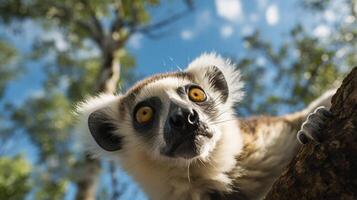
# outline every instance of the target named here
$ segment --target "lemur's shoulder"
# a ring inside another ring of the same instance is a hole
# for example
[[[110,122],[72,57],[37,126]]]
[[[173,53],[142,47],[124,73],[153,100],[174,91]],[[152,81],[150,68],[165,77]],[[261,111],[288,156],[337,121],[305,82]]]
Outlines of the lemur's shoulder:
[[[290,123],[284,117],[278,116],[274,116],[263,115],[259,116],[255,116],[246,118],[239,118],[239,127],[243,132],[244,133],[249,134],[253,134],[257,131],[257,127],[262,126],[268,126],[273,125],[280,122]]]
[[[257,149],[265,148],[264,146],[269,144],[272,140],[280,137],[283,134],[289,137],[294,134],[292,132],[297,131],[298,127],[294,121],[289,119],[285,116],[273,116],[264,115],[260,116],[255,116],[247,118],[238,118],[238,127],[242,136],[243,140],[243,149],[241,153],[237,158],[237,162],[242,162],[250,156],[258,151]]]
[[[238,118],[238,126],[242,134],[248,136],[254,136],[260,133],[262,133],[262,129],[267,130],[271,129],[273,130],[279,128],[283,126],[288,126],[295,129],[298,129],[297,119],[298,117],[293,118],[289,115],[283,116],[274,116],[262,115],[260,116],[255,116],[247,118]]]

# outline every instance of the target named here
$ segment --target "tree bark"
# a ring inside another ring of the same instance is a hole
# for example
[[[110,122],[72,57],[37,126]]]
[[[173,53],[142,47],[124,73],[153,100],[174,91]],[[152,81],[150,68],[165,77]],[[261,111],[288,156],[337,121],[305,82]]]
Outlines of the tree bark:
[[[100,161],[97,159],[93,158],[88,154],[87,154],[84,161],[80,166],[81,169],[77,169],[76,171],[80,171],[77,175],[77,181],[76,183],[77,187],[76,200],[96,200],[95,196],[96,192],[98,178],[100,171]]]
[[[76,200],[96,200],[96,195],[97,183],[99,175],[101,168],[99,159],[93,157],[87,152],[83,163],[81,163],[78,170],[75,171],[81,171],[77,175],[77,181],[76,183],[77,187]],[[120,66],[119,62],[114,55],[115,51],[105,53],[103,63],[100,72],[98,76],[98,81],[94,88],[94,93],[106,93],[113,94],[117,91],[117,86],[120,76]]]
[[[357,67],[355,67],[349,75],[344,80],[341,86],[333,97],[331,110],[333,117],[326,122],[326,126],[323,130],[323,142],[319,144],[311,143],[303,146],[297,155],[288,166],[280,177],[276,181],[267,195],[265,200],[294,199],[357,199]]]

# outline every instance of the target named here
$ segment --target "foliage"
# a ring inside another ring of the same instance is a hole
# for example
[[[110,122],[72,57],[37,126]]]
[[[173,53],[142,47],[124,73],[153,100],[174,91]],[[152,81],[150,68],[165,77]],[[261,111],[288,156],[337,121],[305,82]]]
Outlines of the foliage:
[[[277,47],[273,47],[269,41],[262,39],[259,30],[255,31],[252,35],[248,35],[244,39],[248,53],[246,57],[237,60],[238,67],[242,68],[246,83],[246,90],[248,94],[260,94],[258,95],[249,95],[238,109],[241,114],[245,115],[249,115],[253,113],[261,113],[280,114],[297,110],[313,100],[323,92],[339,84],[344,74],[357,64],[357,29],[356,24],[351,24],[347,22],[334,24],[335,30],[330,38],[319,38],[307,32],[305,27],[297,23],[291,31],[285,43]],[[321,1],[305,1],[303,5],[315,12],[329,8],[330,4],[326,1]],[[357,17],[355,9],[351,9],[349,13],[345,13],[345,18],[350,18],[355,20]],[[344,5],[351,5],[351,8],[355,8],[357,4],[355,0],[346,0]],[[264,64],[257,62],[257,59],[264,59]],[[264,78],[269,75],[269,84]]]
[[[159,5],[159,0],[121,0],[117,1],[109,0],[82,0],[78,1],[68,0],[59,1],[45,0],[3,0],[0,5],[0,22],[11,30],[21,33],[25,23],[32,22],[31,28],[36,29],[40,34],[35,38],[29,55],[24,55],[21,59],[38,63],[44,75],[43,87],[33,95],[29,97],[20,105],[15,105],[10,102],[6,102],[7,110],[10,114],[9,130],[20,130],[29,136],[30,142],[38,149],[37,169],[32,171],[32,177],[37,187],[31,189],[36,199],[63,199],[69,182],[75,182],[78,177],[78,169],[83,162],[83,150],[76,145],[76,138],[73,126],[74,118],[72,114],[75,103],[93,93],[99,78],[104,69],[114,60],[120,61],[122,79],[118,84],[125,86],[125,82],[130,81],[135,78],[131,71],[135,64],[135,58],[126,50],[125,45],[129,38],[135,33],[149,34],[163,26],[179,19],[180,14],[156,23],[150,23],[151,19],[148,9]],[[0,41],[0,50],[4,52],[0,57],[0,71],[1,75],[0,86],[0,96],[13,72],[8,64],[17,52],[4,43]],[[0,138],[4,138],[6,134],[1,134]]]
[[[16,77],[14,76],[20,71],[12,63],[16,57],[17,53],[16,49],[12,47],[9,43],[2,39],[0,39],[0,53],[1,51],[0,58],[0,98],[1,98],[3,94],[6,87],[6,83],[10,80]]]
[[[126,42],[136,32],[152,37],[156,30],[186,14],[175,14],[166,20],[153,23],[148,9],[161,5],[159,0],[81,0],[77,1],[69,0],[56,1],[48,0],[3,0],[0,5],[0,20],[4,26],[20,31],[24,22],[31,21],[33,27],[41,33],[35,39],[29,55],[24,55],[22,59],[38,63],[45,77],[41,88],[36,94],[29,97],[20,105],[14,105],[7,101],[9,116],[0,115],[0,120],[6,124],[6,131],[1,129],[0,139],[6,138],[3,132],[20,131],[24,132],[39,153],[35,169],[21,157],[12,158],[0,157],[0,199],[9,199],[9,195],[17,192],[13,199],[22,199],[29,191],[33,192],[35,199],[63,199],[70,182],[75,182],[78,175],[76,167],[83,163],[83,150],[76,145],[76,137],[72,123],[74,119],[71,113],[76,102],[93,93],[96,82],[105,65],[107,59],[121,61],[121,79],[118,84],[124,88],[128,82],[136,80],[132,70],[135,65],[135,59],[125,47]],[[297,24],[291,31],[285,43],[277,47],[267,40],[263,39],[259,29],[252,34],[245,37],[246,55],[236,60],[244,75],[247,98],[238,108],[239,112],[244,115],[255,113],[266,113],[277,114],[295,110],[302,107],[325,90],[343,75],[350,68],[357,64],[357,29],[355,24],[338,23],[334,25],[333,37],[323,39],[310,34],[303,25]],[[10,44],[0,40],[0,98],[6,88],[9,81],[20,71],[13,62],[21,59],[16,49],[12,48]],[[322,12],[329,7],[332,1],[314,0],[306,0],[302,2],[304,8],[315,13]],[[103,199],[109,198],[110,194],[106,191],[99,191],[97,196]],[[343,1],[352,8],[356,8],[356,1],[352,0]],[[357,18],[355,9],[351,9],[347,15]],[[27,184],[30,178],[36,187],[31,187]],[[265,62],[259,64],[258,59],[262,57]],[[14,178],[9,179],[4,177],[10,175]],[[343,56],[340,55],[343,48]]]
[[[22,199],[26,196],[30,189],[29,176],[30,178],[31,167],[30,163],[21,156],[18,156],[13,158],[5,157],[0,157],[0,199],[14,200],[18,200]]]

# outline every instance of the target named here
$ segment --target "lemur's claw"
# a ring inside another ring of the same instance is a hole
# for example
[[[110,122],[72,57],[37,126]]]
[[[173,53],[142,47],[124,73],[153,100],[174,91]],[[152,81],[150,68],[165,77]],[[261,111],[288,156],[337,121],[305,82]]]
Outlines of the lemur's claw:
[[[319,143],[321,142],[321,131],[322,129],[325,125],[325,121],[332,116],[332,114],[327,108],[322,106],[323,107],[320,107],[316,108],[314,112],[309,114],[306,120],[302,125],[300,130],[297,134],[297,138],[300,143],[305,144],[309,142],[309,139],[313,140]]]

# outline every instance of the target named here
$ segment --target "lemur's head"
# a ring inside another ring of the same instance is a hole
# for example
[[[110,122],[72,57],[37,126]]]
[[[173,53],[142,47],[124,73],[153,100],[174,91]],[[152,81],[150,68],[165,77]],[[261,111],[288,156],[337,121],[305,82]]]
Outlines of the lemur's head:
[[[147,153],[155,159],[161,159],[166,158],[178,160],[182,159],[187,160],[198,158],[207,159],[221,137],[223,124],[231,120],[234,114],[233,105],[240,100],[242,96],[240,74],[230,62],[214,54],[204,54],[192,62],[185,71],[154,75],[137,83],[123,95],[104,95],[90,99],[79,106],[79,112],[84,119],[90,133],[97,145],[106,151],[115,152],[126,152],[126,156],[136,152]]]

